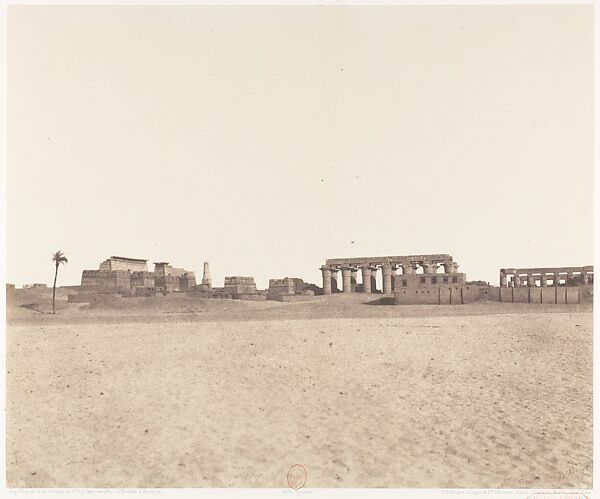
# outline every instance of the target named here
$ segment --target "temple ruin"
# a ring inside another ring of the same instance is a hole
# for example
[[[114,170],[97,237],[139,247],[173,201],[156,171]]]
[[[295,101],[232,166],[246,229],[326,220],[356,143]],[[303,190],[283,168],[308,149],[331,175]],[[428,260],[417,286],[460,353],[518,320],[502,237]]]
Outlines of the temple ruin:
[[[323,294],[360,292],[369,294],[380,293],[387,295],[394,293],[394,304],[463,304],[483,300],[507,302],[567,304],[591,301],[593,294],[593,266],[544,268],[506,268],[500,270],[500,288],[481,281],[468,282],[464,273],[458,272],[458,265],[450,254],[421,255],[347,258],[327,259],[325,264],[320,267],[323,279]],[[382,291],[377,290],[376,283],[378,272],[382,273]],[[357,283],[359,271],[362,277],[362,284]],[[341,286],[337,285],[340,271],[341,275]]]
[[[570,286],[593,284],[593,266],[585,266],[583,267],[517,268],[512,268],[500,269],[500,276],[499,283],[500,287],[518,287],[525,286],[529,287]]]
[[[381,270],[382,280],[382,294],[390,294],[394,291],[395,283],[394,276],[399,275],[403,276],[400,286],[406,287],[413,283],[416,278],[420,284],[421,279],[433,278],[438,279],[442,282],[449,282],[457,284],[463,284],[465,278],[464,274],[458,272],[458,265],[449,254],[430,254],[423,255],[391,256],[327,259],[325,264],[320,268],[323,279],[323,294],[328,295],[338,291],[338,278],[340,270],[342,275],[342,292],[347,293],[359,292],[368,293],[378,293],[376,281],[377,273]],[[362,285],[357,285],[357,276],[360,269],[362,276]],[[424,274],[418,277],[412,277],[416,274]]]
[[[100,263],[98,270],[84,270],[81,279],[81,291],[89,293],[112,293],[129,294],[138,296],[151,294],[155,292],[167,293],[195,288],[196,282],[194,272],[170,266],[168,262],[155,262],[154,272],[148,272],[147,260],[115,256],[111,257]]]
[[[315,285],[304,282],[302,278],[292,278],[286,277],[282,279],[270,279],[267,294],[267,300],[286,301],[293,301],[301,297],[310,297],[315,295]]]

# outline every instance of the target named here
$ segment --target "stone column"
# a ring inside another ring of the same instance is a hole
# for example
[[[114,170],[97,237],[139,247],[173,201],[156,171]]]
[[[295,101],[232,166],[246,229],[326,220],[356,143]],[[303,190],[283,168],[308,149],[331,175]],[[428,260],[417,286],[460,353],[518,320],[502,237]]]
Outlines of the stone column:
[[[581,274],[582,284],[588,284],[589,282],[589,278],[587,272],[583,271],[582,272]]]
[[[351,269],[348,267],[342,267],[341,270],[342,274],[343,288],[343,293],[351,293]]]
[[[505,273],[501,271],[500,276],[500,287],[507,287],[507,277]]]
[[[338,292],[339,288],[338,283],[338,279],[339,269],[335,268],[331,268],[331,283],[332,293],[334,293]]]
[[[403,275],[407,275],[415,273],[414,272],[414,268],[413,270],[412,264],[407,263],[405,264],[401,264],[402,271]]]
[[[573,278],[573,273],[569,272],[567,275],[566,281],[566,285],[569,286],[573,285],[572,284]]]
[[[397,271],[400,267],[401,269],[400,265],[392,265],[391,268],[392,272],[391,277],[391,285],[392,293],[395,289],[396,279]]]
[[[521,279],[519,274],[517,273],[515,273],[514,278],[515,287],[520,287],[521,285]]]
[[[352,268],[351,271],[351,292],[356,292],[357,282],[357,277],[358,269],[356,268]]]
[[[559,286],[560,284],[560,275],[559,273],[555,273],[553,278],[554,286]]]
[[[378,291],[377,288],[377,275],[378,267],[371,267],[371,293],[375,293]]]
[[[454,268],[454,266],[453,262],[444,262],[443,265],[445,274],[446,273],[452,273]]]
[[[527,285],[528,287],[532,287],[536,285],[535,284],[534,278],[532,274],[528,274],[527,277]]]
[[[367,266],[362,266],[364,267],[361,267],[363,286],[363,292],[366,293],[371,293],[371,287],[372,281],[371,283],[372,276],[371,267]]]
[[[321,267],[323,282],[323,293],[324,295],[328,295],[332,293],[332,285],[331,287],[332,281],[332,273],[330,268],[326,267]]]
[[[385,264],[380,268],[382,268],[383,280],[383,293],[386,294],[391,294],[392,292],[391,282],[392,280],[392,270],[390,265],[389,264]]]
[[[547,277],[545,272],[542,272],[540,278],[540,285],[543,287],[547,287]]]
[[[434,265],[430,262],[423,262],[422,266],[423,268],[424,274],[430,274],[434,273]]]

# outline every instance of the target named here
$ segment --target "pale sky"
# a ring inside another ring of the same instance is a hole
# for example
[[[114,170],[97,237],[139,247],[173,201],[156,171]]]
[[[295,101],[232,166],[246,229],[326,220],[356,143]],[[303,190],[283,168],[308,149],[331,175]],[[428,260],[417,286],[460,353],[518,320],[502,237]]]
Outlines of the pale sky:
[[[61,249],[70,260],[59,276],[59,285],[79,284],[82,269],[94,269],[111,254],[166,262],[201,273],[203,261],[210,261],[213,285],[222,286],[224,275],[255,276],[259,287],[267,287],[269,278],[296,277],[321,285],[320,266],[326,258],[437,253],[451,253],[469,280],[481,279],[497,284],[499,268],[584,265],[593,263],[593,11],[591,6],[335,7],[63,7],[8,6],[7,173],[7,282],[53,282],[52,252]]]

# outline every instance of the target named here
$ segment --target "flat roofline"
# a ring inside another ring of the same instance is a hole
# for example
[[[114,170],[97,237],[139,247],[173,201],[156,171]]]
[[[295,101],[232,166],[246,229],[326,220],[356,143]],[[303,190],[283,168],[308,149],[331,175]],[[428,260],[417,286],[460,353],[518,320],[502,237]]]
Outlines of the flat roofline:
[[[580,272],[584,271],[589,272],[593,272],[593,266],[582,266],[578,267],[553,267],[531,268],[526,268],[506,267],[499,270],[504,273],[511,274],[517,273],[521,274],[532,273],[530,274],[541,273],[557,273]]]
[[[144,259],[130,258],[128,257],[112,256],[111,255],[110,259],[114,259],[127,261],[142,262],[146,262],[149,260]]]
[[[372,263],[377,264],[397,262],[408,263],[412,261],[437,261],[435,262],[453,261],[453,257],[448,254],[420,254],[416,255],[379,256],[359,257],[351,257],[326,259],[326,265],[354,264],[355,263]]]

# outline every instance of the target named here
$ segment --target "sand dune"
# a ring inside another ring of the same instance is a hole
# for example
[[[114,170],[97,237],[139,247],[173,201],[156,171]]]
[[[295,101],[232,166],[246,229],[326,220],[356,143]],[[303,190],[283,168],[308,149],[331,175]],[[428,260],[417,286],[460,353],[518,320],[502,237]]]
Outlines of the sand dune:
[[[307,469],[307,487],[431,487],[590,488],[592,480],[592,315],[590,307],[500,307],[496,304],[444,307],[367,306],[358,297],[333,297],[302,304],[225,302],[195,303],[180,302],[175,314],[142,305],[123,311],[70,305],[62,301],[56,317],[23,306],[23,296],[15,298],[7,334],[7,483],[9,487],[287,487],[286,474],[291,464],[300,463]],[[47,306],[43,294],[37,308]]]

